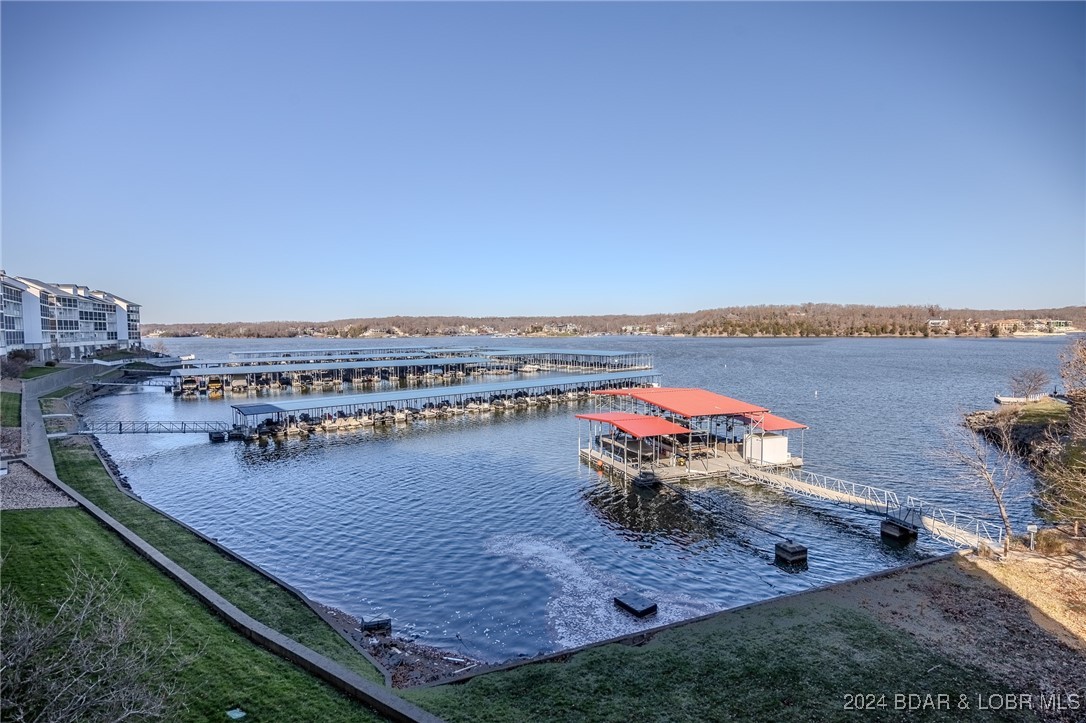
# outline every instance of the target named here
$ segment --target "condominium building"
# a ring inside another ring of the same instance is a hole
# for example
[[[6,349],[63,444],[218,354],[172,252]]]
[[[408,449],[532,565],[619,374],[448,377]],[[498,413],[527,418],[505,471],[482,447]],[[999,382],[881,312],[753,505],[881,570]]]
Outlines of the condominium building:
[[[78,359],[104,349],[134,349],[142,346],[140,327],[140,306],[111,293],[75,284],[52,284],[29,278],[10,276],[0,270],[3,304],[3,354],[20,349],[31,350],[41,361]]]

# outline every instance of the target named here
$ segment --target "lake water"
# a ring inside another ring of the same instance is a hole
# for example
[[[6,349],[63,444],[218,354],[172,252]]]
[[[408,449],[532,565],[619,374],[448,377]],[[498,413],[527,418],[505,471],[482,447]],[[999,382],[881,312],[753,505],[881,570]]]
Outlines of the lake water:
[[[727,515],[709,515],[667,492],[632,490],[578,463],[578,434],[588,433],[570,405],[489,415],[415,422],[408,427],[368,429],[269,443],[209,444],[206,435],[101,436],[101,440],[143,499],[169,512],[321,601],[359,616],[389,614],[398,633],[493,662],[575,646],[657,625],[858,576],[951,550],[925,536],[903,551],[882,544],[876,517],[767,490],[722,483],[703,492],[726,505]],[[880,487],[995,520],[997,516],[987,492],[959,474],[940,452],[964,412],[991,407],[996,393],[1007,393],[1010,375],[1025,368],[1043,368],[1055,379],[1066,338],[1013,339],[714,339],[603,337],[568,339],[256,340],[164,339],[171,352],[219,359],[234,350],[375,346],[508,346],[645,351],[652,353],[664,386],[698,386],[760,405],[810,426],[801,439],[807,469]],[[179,400],[157,389],[132,390],[88,404],[88,419],[230,419],[231,398]],[[810,547],[807,571],[785,572],[772,564],[776,535],[786,535]],[[658,602],[658,616],[639,622],[613,608],[612,597],[633,589]],[[1026,475],[1013,491],[1010,509],[1019,529],[1033,520]],[[800,454],[798,434],[791,451]]]

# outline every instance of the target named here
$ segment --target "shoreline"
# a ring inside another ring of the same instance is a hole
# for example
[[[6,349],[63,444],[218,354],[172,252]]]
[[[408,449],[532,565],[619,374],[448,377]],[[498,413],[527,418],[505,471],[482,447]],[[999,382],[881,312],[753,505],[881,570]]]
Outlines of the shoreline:
[[[325,613],[321,616],[342,635],[352,640],[360,646],[387,671],[393,688],[398,689],[440,684],[476,668],[483,668],[487,663],[471,658],[465,654],[453,653],[386,630],[363,630],[361,621],[349,613],[315,600],[315,605]]]

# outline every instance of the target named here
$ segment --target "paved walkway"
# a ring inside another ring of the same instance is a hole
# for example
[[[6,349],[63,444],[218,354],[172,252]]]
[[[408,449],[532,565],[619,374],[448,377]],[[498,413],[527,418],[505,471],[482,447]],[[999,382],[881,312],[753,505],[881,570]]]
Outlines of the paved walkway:
[[[22,417],[24,433],[23,440],[23,449],[28,464],[52,480],[56,479],[57,474],[46,434],[46,429],[39,402],[38,396],[24,391],[22,398]]]

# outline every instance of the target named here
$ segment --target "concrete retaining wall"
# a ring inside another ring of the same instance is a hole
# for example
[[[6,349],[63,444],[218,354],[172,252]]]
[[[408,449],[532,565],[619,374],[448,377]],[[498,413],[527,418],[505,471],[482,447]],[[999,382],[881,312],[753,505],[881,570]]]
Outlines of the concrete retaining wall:
[[[345,667],[250,617],[72,488],[52,475],[36,470],[71,497],[90,514],[156,567],[173,579],[244,637],[295,664],[371,709],[393,721],[428,723],[440,723],[440,719],[395,695],[385,688],[371,682]]]
[[[104,469],[113,481],[118,491],[169,520],[178,526],[186,530],[220,552],[225,557],[249,568],[256,573],[270,580],[294,595],[298,600],[306,605],[338,634],[342,637],[382,674],[387,688],[392,686],[392,678],[390,672],[357,643],[345,636],[329,618],[327,612],[295,587],[221,544],[179,519],[149,503],[123,485],[103,458],[101,449],[97,439],[92,436],[92,447]]]
[[[63,369],[56,372],[32,379],[23,380],[23,395],[37,397],[44,395],[75,383],[84,381],[98,374],[111,371],[111,368],[91,364]]]

